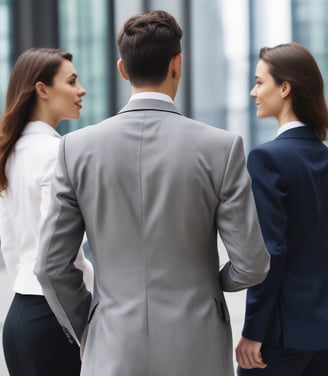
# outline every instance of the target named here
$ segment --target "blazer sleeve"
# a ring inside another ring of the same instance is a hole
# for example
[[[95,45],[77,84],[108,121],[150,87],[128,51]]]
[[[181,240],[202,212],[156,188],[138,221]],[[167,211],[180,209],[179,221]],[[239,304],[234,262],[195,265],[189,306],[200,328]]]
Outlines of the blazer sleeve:
[[[259,285],[249,288],[247,293],[245,322],[242,335],[247,338],[261,342],[265,340],[266,335],[273,323],[274,316],[279,303],[279,294],[286,262],[287,248],[286,234],[287,226],[287,210],[286,206],[287,184],[281,173],[281,169],[278,164],[272,156],[267,150],[258,148],[250,152],[248,159],[248,167],[252,180],[252,186],[261,227],[264,239],[271,256],[271,261],[270,270],[266,279]]]
[[[48,302],[60,324],[68,330],[78,344],[87,325],[87,318],[91,301],[91,294],[87,289],[83,280],[83,273],[74,265],[83,237],[85,228],[83,218],[70,180],[66,162],[65,149],[66,136],[60,142],[58,162],[54,174],[48,213],[42,227],[38,255],[35,268],[35,272]]]
[[[247,171],[242,140],[240,136],[235,136],[231,147],[230,152],[226,166],[223,180],[219,194],[219,203],[217,208],[216,217],[217,227],[228,254],[229,260],[220,272],[220,282],[221,286],[224,291],[237,291],[259,283],[265,278],[269,268],[269,254],[265,247],[256,211],[253,195],[251,189],[251,182],[250,177]]]

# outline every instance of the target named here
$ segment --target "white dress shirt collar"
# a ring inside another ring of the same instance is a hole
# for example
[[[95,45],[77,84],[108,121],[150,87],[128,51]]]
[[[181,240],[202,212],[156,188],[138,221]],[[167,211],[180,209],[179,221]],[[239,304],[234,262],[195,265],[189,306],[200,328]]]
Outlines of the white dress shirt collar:
[[[163,93],[155,92],[141,92],[139,93],[134,94],[130,97],[129,101],[137,99],[153,99],[160,100],[168,102],[173,103],[173,101],[171,97]]]
[[[306,126],[304,123],[297,121],[291,121],[293,122],[289,122],[279,127],[277,136],[278,136],[287,131],[294,128]]]

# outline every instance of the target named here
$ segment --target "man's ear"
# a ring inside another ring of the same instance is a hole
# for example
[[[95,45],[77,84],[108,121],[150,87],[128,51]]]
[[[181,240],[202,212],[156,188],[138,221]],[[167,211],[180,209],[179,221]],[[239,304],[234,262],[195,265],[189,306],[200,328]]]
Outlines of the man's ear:
[[[286,81],[281,84],[281,94],[282,98],[287,98],[290,93],[292,88],[291,87],[290,83]]]
[[[171,63],[172,65],[172,77],[176,79],[180,79],[181,78],[182,70],[182,54],[181,52],[172,57]]]
[[[43,82],[39,81],[35,84],[35,89],[38,96],[43,99],[48,99],[48,92],[47,87]]]
[[[123,79],[128,80],[129,80],[129,78],[125,70],[125,69],[122,59],[120,58],[117,62],[117,68],[119,72]]]

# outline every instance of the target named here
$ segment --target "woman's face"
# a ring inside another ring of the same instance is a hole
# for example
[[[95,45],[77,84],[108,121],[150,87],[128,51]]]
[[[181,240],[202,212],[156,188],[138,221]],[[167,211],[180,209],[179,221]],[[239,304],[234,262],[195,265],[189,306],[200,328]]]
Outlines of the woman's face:
[[[260,59],[256,68],[256,83],[254,87],[249,94],[256,99],[257,112],[256,114],[258,118],[274,117],[278,119],[283,109],[284,102],[282,94],[282,85],[278,85],[274,80],[272,76],[269,72],[269,67],[267,63]]]
[[[82,105],[82,98],[86,93],[85,89],[80,85],[77,79],[78,75],[72,63],[68,60],[64,59],[57,73],[54,77],[52,86],[46,86],[47,96],[48,96],[47,103],[47,107],[48,115],[53,126],[56,126],[61,119],[75,119],[79,118]]]

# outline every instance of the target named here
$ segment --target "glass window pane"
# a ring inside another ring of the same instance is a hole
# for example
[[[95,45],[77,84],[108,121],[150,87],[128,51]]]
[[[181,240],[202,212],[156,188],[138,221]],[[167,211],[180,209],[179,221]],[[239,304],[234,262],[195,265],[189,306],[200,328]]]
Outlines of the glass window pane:
[[[108,116],[108,88],[109,84],[108,69],[108,36],[107,27],[108,21],[107,0],[93,0],[92,2],[88,0],[59,0],[60,38],[60,44],[61,48],[70,52],[73,54],[73,63],[78,72],[81,85],[87,90],[87,94],[83,99],[83,106],[80,119],[68,122],[69,126],[66,124],[60,125],[61,133],[97,122]]]
[[[10,71],[10,62],[9,64],[10,50],[9,19],[9,5],[8,1],[0,0],[0,107],[2,113],[5,103],[5,99],[7,87]]]

